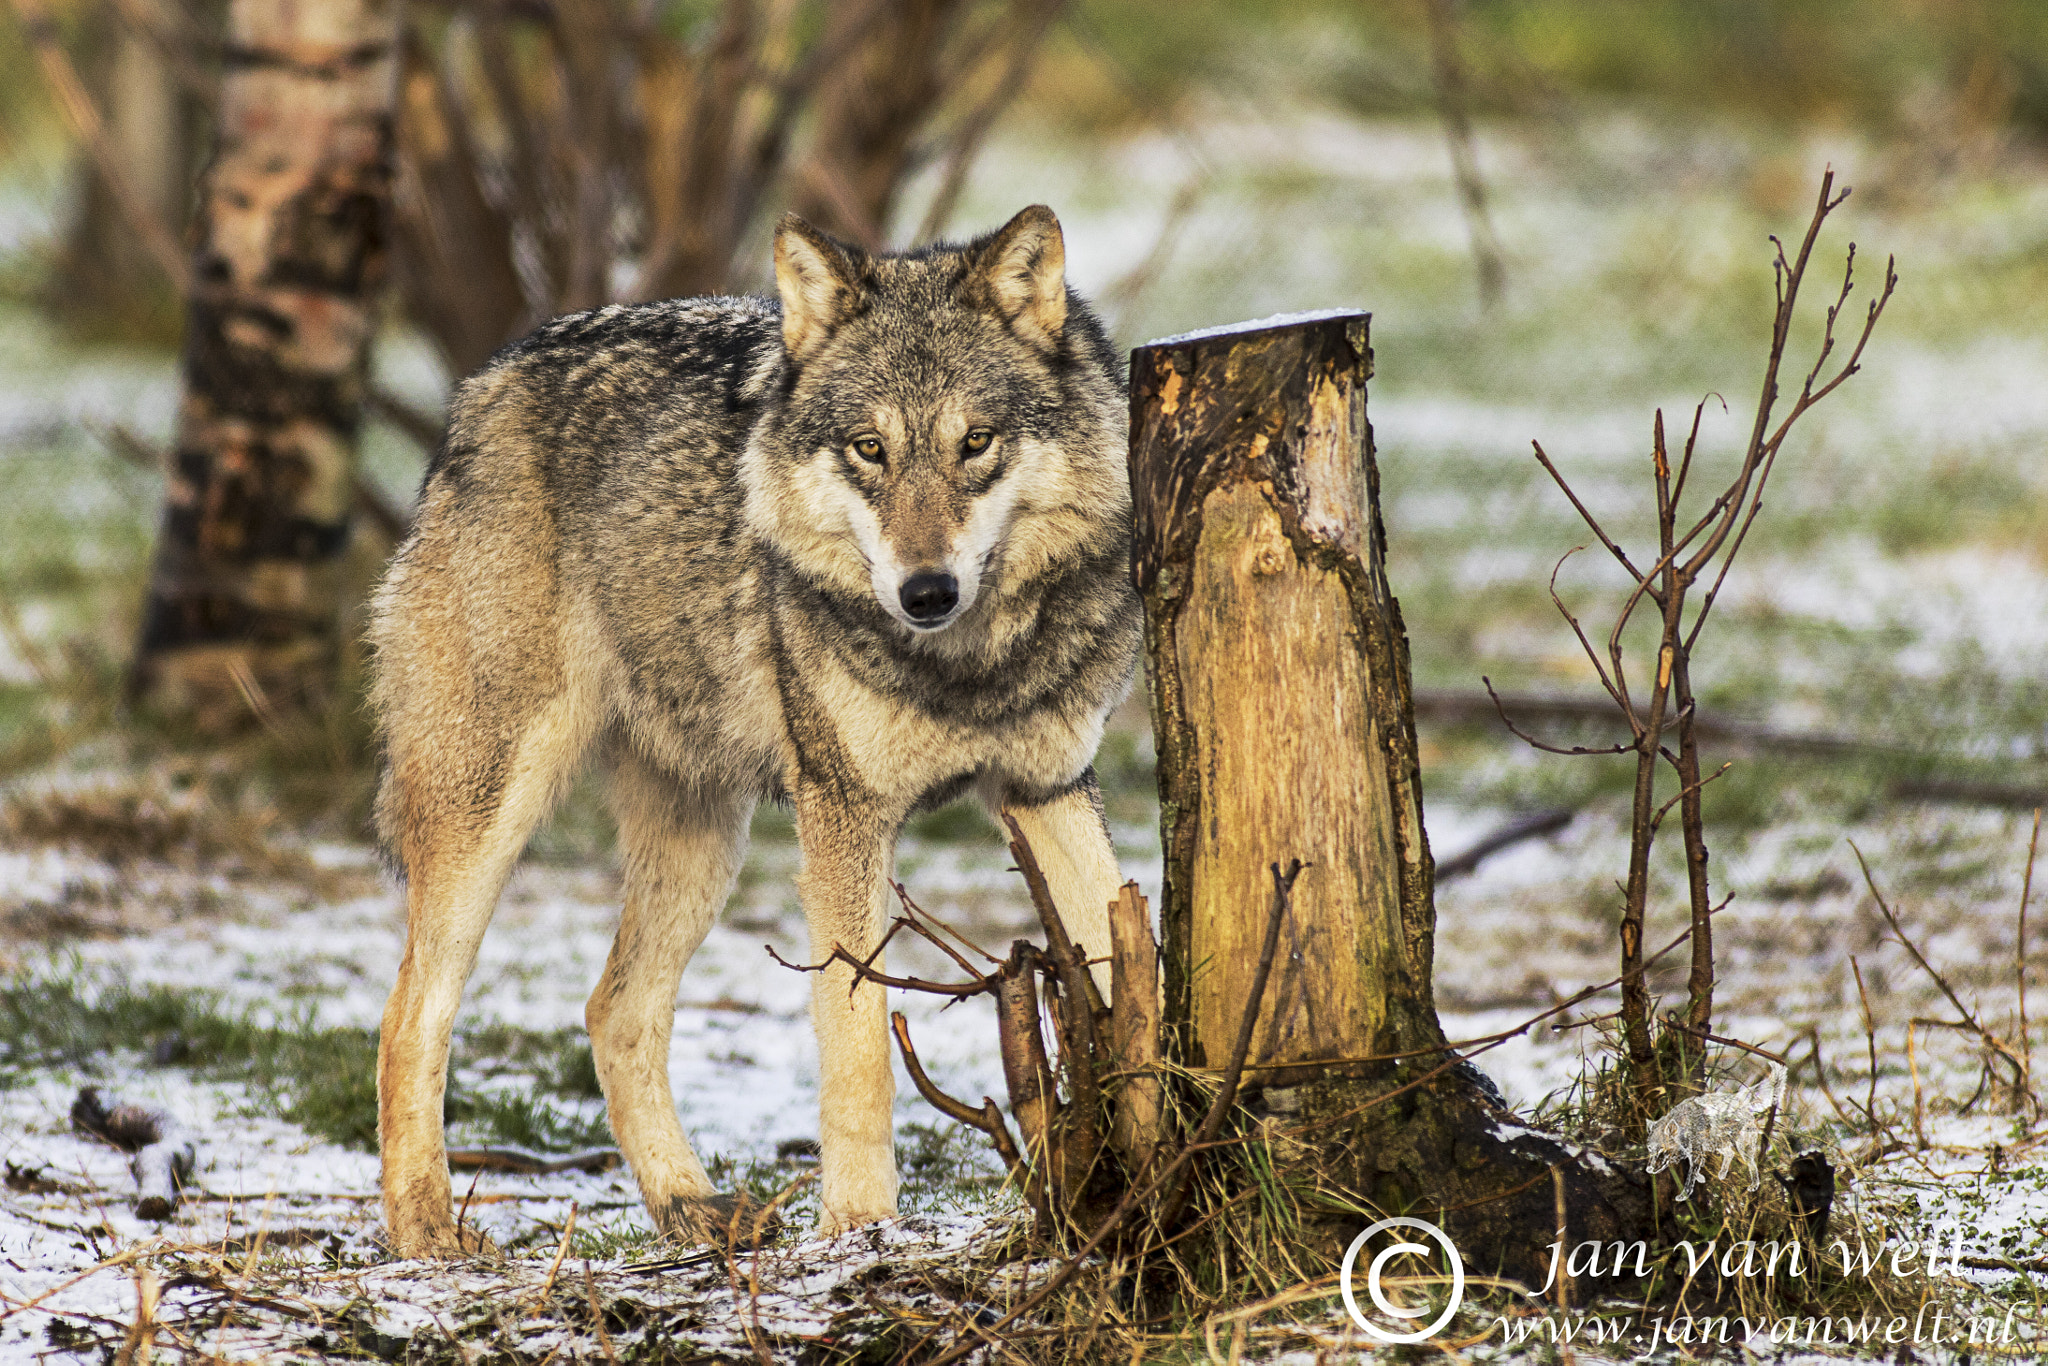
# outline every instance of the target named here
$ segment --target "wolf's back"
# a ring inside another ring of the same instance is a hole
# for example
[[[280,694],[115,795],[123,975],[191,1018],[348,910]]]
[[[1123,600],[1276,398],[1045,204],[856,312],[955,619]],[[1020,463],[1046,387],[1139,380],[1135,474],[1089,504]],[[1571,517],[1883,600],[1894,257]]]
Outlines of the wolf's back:
[[[369,637],[375,655],[372,700],[386,762],[377,811],[379,829],[401,869],[409,863],[404,832],[426,820],[406,805],[428,789],[454,791],[478,820],[490,810],[525,726],[548,698],[594,710],[598,701],[573,695],[570,663],[612,654],[616,636],[650,620],[732,611],[741,580],[739,455],[779,355],[776,308],[765,299],[727,298],[612,307],[556,319],[506,347],[455,390],[446,436],[430,462],[412,528],[374,596]],[[456,781],[408,781],[407,770],[423,764],[457,775]]]

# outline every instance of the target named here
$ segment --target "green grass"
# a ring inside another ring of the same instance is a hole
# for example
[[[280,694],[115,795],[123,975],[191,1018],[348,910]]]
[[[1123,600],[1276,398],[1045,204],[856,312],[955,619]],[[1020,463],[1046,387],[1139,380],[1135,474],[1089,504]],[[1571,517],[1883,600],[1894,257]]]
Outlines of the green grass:
[[[74,970],[18,974],[0,985],[0,1088],[21,1085],[33,1075],[61,1067],[89,1072],[110,1055],[149,1053],[161,1047],[198,1077],[247,1086],[250,1114],[276,1115],[330,1142],[366,1151],[376,1148],[376,1030],[320,1024],[306,1011],[269,1023],[213,992],[90,979]],[[497,1023],[456,1033],[446,1114],[460,1141],[466,1138],[553,1151],[608,1145],[609,1132],[598,1109],[594,1066],[581,1030],[536,1031]]]

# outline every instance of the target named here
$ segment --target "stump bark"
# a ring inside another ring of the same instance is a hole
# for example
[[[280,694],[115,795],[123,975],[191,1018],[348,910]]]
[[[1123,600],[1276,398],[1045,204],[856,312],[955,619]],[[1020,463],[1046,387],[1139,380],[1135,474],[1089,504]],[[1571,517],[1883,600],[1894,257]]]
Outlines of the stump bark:
[[[1136,523],[1134,576],[1145,601],[1165,859],[1162,917],[1167,1053],[1197,1070],[1226,1064],[1259,961],[1269,863],[1303,859],[1245,1076],[1256,1106],[1306,1129],[1328,1176],[1390,1213],[1413,1213],[1444,1226],[1473,1268],[1540,1283],[1557,1233],[1555,1179],[1563,1179],[1568,1240],[1648,1237],[1653,1217],[1647,1184],[1599,1158],[1519,1123],[1484,1077],[1449,1051],[1433,1005],[1433,870],[1423,818],[1406,633],[1385,573],[1385,535],[1365,401],[1371,368],[1368,314],[1341,313],[1162,340],[1133,352],[1131,463]],[[1332,1212],[1317,1231],[1338,1251],[1366,1220]]]

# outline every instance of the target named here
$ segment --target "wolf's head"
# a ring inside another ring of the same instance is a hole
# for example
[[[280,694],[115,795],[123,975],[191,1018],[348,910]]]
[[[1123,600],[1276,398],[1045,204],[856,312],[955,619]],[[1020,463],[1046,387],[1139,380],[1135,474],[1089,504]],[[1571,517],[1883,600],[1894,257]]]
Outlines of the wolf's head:
[[[997,232],[960,246],[945,244],[903,255],[873,255],[838,243],[791,214],[778,225],[774,253],[785,355],[778,394],[750,444],[745,463],[749,523],[806,575],[842,593],[869,595],[906,631],[928,637],[971,617],[978,602],[1039,578],[1127,526],[1129,498],[1123,467],[1125,420],[1117,361],[1099,324],[1065,284],[1063,237],[1051,210],[1033,205]]]

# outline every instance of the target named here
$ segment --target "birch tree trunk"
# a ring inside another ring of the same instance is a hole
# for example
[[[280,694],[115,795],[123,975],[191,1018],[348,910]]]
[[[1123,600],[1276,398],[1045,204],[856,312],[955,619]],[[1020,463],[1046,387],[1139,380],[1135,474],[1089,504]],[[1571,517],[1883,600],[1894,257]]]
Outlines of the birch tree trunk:
[[[251,714],[321,709],[334,691],[356,448],[377,297],[386,274],[399,0],[232,0],[211,163],[202,180],[196,214],[176,448],[136,662],[134,689],[157,704],[219,729]]]
[[[1551,1166],[1563,1173],[1572,1239],[1644,1237],[1651,1218],[1646,1186],[1518,1124],[1486,1080],[1449,1051],[1433,1005],[1433,871],[1423,819],[1406,632],[1384,571],[1385,541],[1365,402],[1371,363],[1368,315],[1349,313],[1155,343],[1133,353],[1131,466],[1136,518],[1134,574],[1145,599],[1165,857],[1163,913],[1167,1047],[1186,1067],[1220,1069],[1228,1060],[1260,958],[1271,863],[1308,863],[1296,883],[1245,1074],[1266,1110],[1291,1120],[1321,1120],[1326,1171],[1385,1210],[1435,1218],[1485,1270],[1538,1278],[1556,1231]],[[1338,1250],[1365,1220],[1337,1218],[1324,1231]]]

